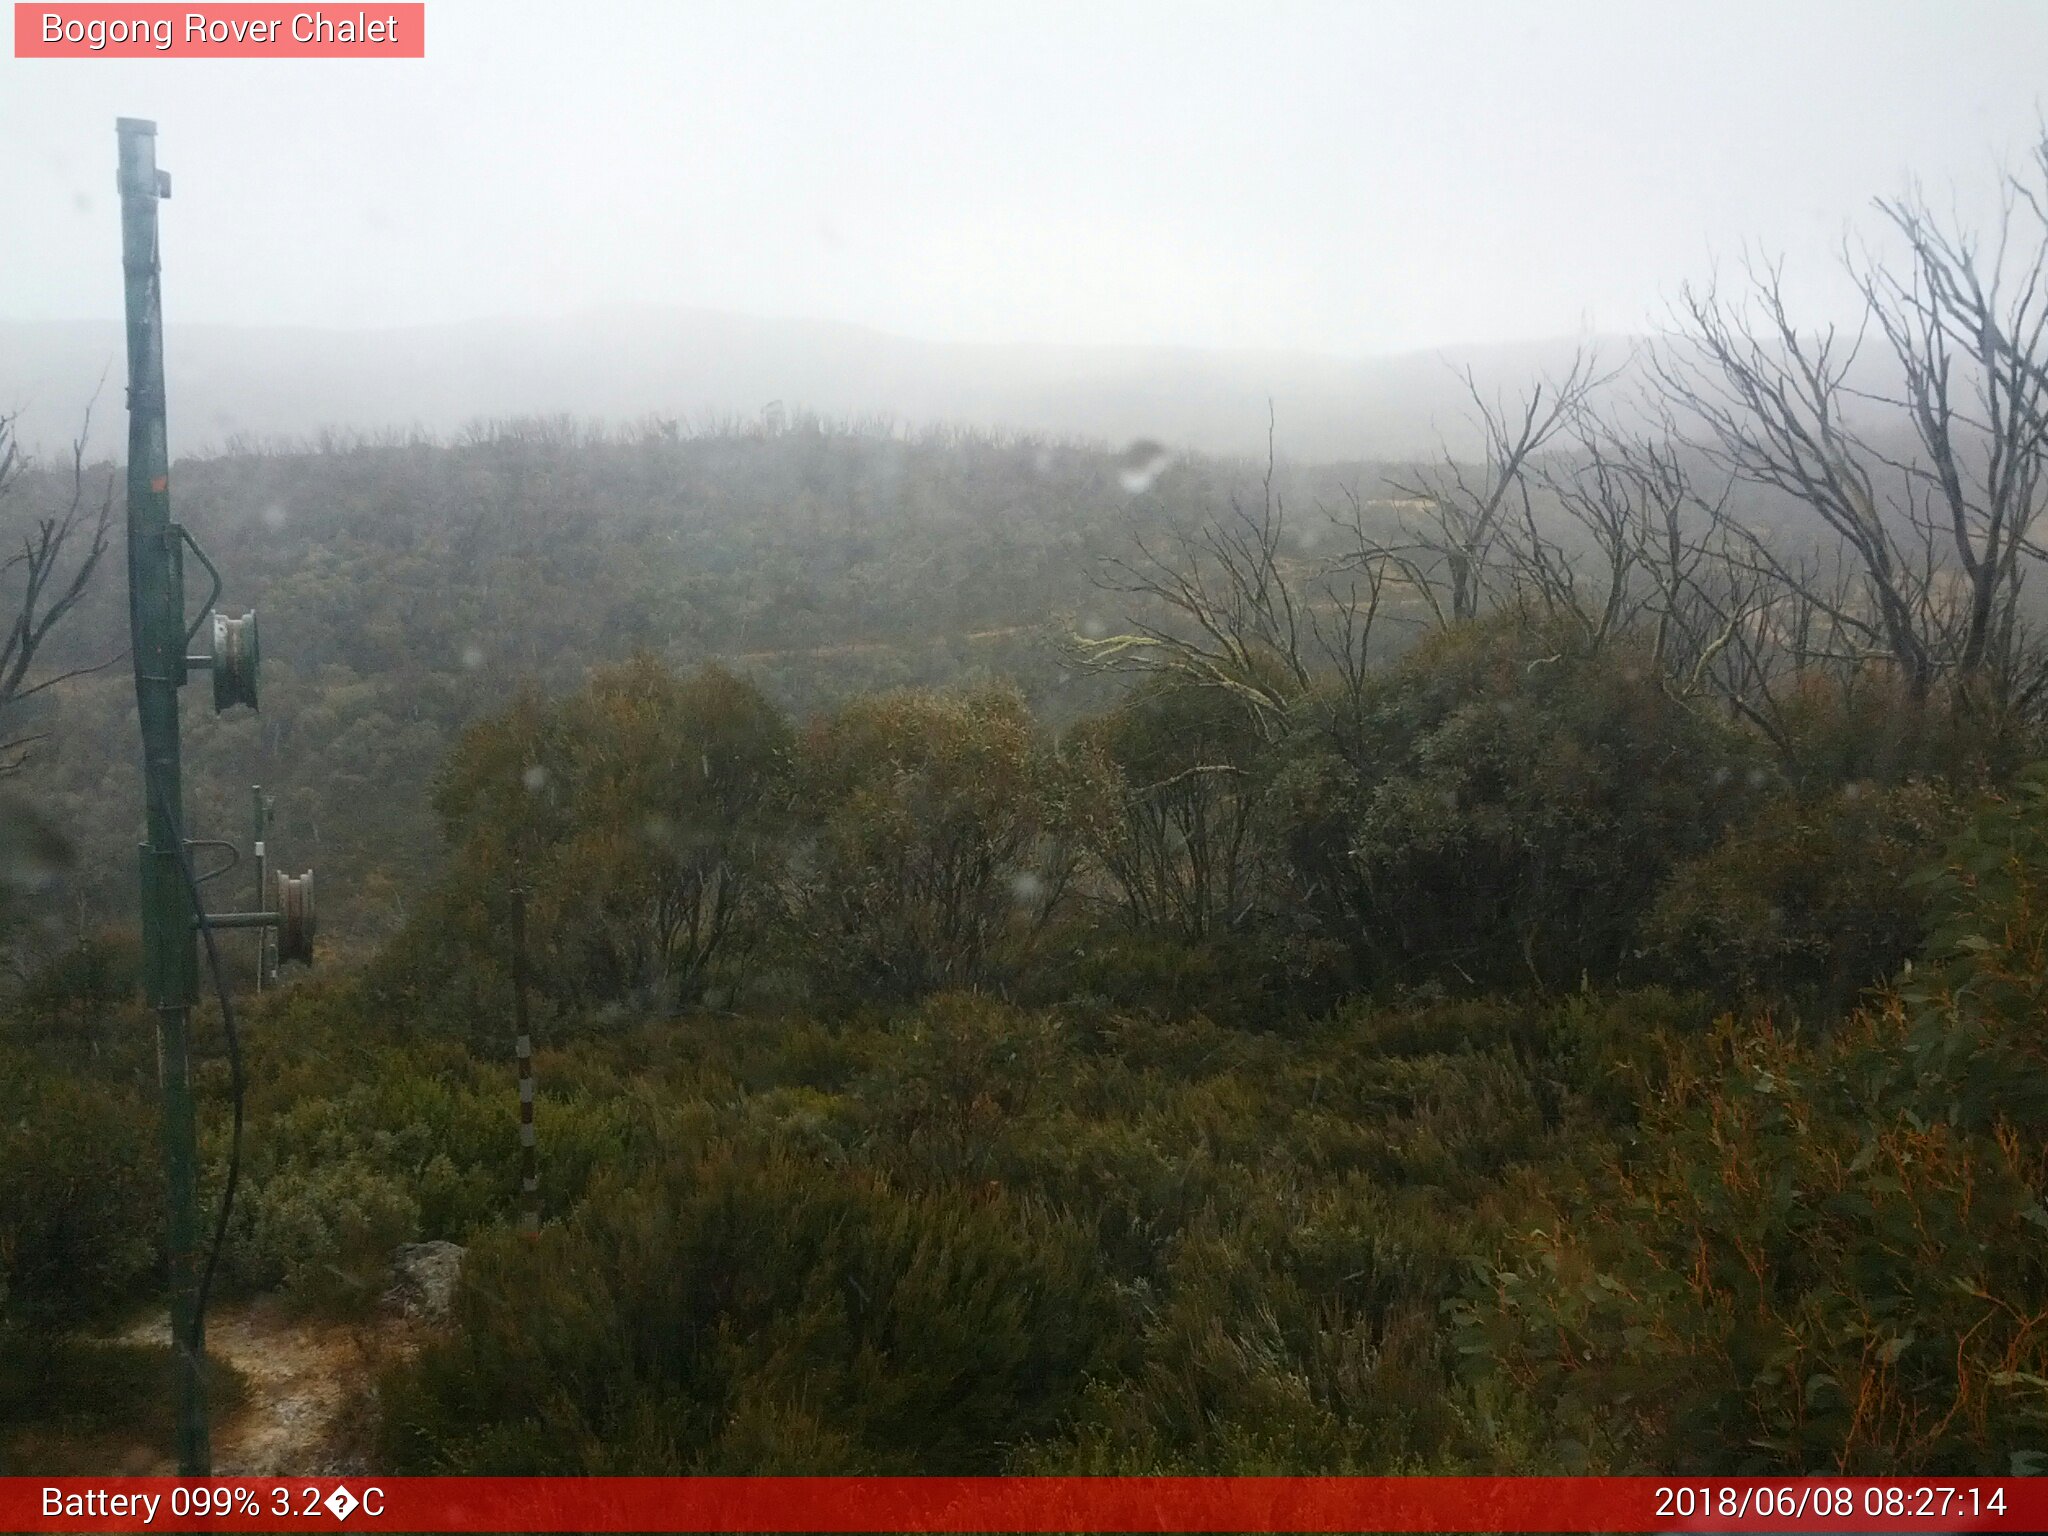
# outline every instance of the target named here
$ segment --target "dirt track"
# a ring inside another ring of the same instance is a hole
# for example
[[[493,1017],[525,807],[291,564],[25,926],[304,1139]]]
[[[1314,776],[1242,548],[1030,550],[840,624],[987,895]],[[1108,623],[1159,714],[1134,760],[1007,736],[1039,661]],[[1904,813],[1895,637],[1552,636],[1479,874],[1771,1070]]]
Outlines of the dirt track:
[[[247,1397],[231,1418],[215,1424],[212,1439],[216,1474],[262,1476],[341,1475],[361,1471],[355,1442],[359,1411],[382,1361],[410,1346],[409,1329],[393,1320],[348,1324],[291,1318],[275,1305],[258,1304],[216,1311],[207,1322],[208,1355],[232,1365],[246,1379]],[[168,1345],[168,1322],[159,1316],[123,1335],[132,1341]],[[166,1460],[149,1471],[169,1475],[176,1467]]]

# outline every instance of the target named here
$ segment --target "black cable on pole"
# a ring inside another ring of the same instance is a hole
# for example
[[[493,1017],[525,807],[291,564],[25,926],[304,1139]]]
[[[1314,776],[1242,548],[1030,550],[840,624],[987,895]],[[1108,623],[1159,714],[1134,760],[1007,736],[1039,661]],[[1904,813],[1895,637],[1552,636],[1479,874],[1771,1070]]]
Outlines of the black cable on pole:
[[[232,1110],[232,1132],[226,1176],[214,1234],[194,1297],[193,1326],[195,1335],[202,1332],[210,1288],[224,1244],[238,1182],[244,1122],[244,1074],[238,1034],[213,927],[205,911],[200,886],[176,808],[170,804],[152,765],[144,762],[150,790],[170,827],[182,877],[192,902],[195,920],[201,934],[221,1009],[230,1067]]]

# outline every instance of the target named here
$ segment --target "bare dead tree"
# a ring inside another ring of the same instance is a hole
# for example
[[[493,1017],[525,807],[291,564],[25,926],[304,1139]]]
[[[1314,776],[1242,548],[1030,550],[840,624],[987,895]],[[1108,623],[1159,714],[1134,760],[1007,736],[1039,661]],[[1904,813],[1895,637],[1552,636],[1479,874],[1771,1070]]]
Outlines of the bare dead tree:
[[[1936,584],[1938,637],[1966,685],[1989,679],[2000,702],[2026,706],[2040,692],[2042,663],[2024,646],[2017,611],[2023,564],[2046,553],[2030,537],[2042,505],[2044,469],[2048,469],[2048,223],[2041,216],[2048,189],[2048,138],[2034,151],[2041,187],[2010,178],[1990,242],[1933,214],[1917,192],[1876,204],[1910,252],[1903,274],[1866,260],[1859,282],[1901,365],[1902,389],[1897,402],[1912,419],[1920,451],[1915,460],[1893,466],[1904,479],[1906,512],[1926,544],[1952,547],[1956,580]]]
[[[1897,248],[1844,251],[1865,312],[1854,333],[1800,329],[1775,262],[1745,261],[1738,282],[1681,289],[1674,334],[1642,356],[1647,389],[1626,422],[1591,398],[1608,380],[1582,350],[1563,376],[1506,403],[1463,375],[1484,451],[1462,459],[1447,448],[1428,470],[1388,484],[1408,501],[1389,526],[1350,491],[1337,554],[1316,564],[1289,548],[1269,458],[1264,500],[1163,549],[1111,564],[1105,585],[1137,600],[1148,615],[1133,632],[1081,644],[1084,662],[1172,675],[1240,697],[1271,740],[1317,709],[1344,751],[1344,723],[1364,718],[1369,636],[1387,595],[1421,604],[1429,622],[1449,626],[1501,607],[1572,628],[1591,649],[1627,640],[1675,698],[1740,717],[1790,759],[1802,728],[1796,707],[1822,686],[1845,698],[1896,679],[1914,705],[1933,698],[1992,733],[2048,717],[2048,647],[2021,601],[2031,563],[2048,558],[2037,524],[2048,496],[2048,133],[1985,236],[1934,212],[1917,192],[1875,204]]]
[[[1469,367],[1461,375],[1473,408],[1472,420],[1483,440],[1481,462],[1469,463],[1444,444],[1436,464],[1410,480],[1390,480],[1389,485],[1418,508],[1417,520],[1405,526],[1403,542],[1382,545],[1373,552],[1379,564],[1395,563],[1410,572],[1441,622],[1454,623],[1477,618],[1484,600],[1491,558],[1511,517],[1530,518],[1530,462],[1572,418],[1603,379],[1597,375],[1595,355],[1580,348],[1561,381],[1541,381],[1514,405],[1485,397]]]
[[[1071,639],[1068,650],[1084,668],[1167,676],[1179,684],[1222,692],[1246,708],[1259,739],[1270,745],[1305,727],[1325,733],[1329,745],[1354,764],[1366,760],[1361,726],[1374,632],[1391,584],[1414,584],[1421,574],[1400,552],[1384,548],[1368,531],[1363,501],[1347,490],[1348,516],[1331,516],[1347,547],[1320,559],[1289,547],[1285,502],[1276,489],[1271,419],[1261,500],[1251,508],[1233,494],[1226,516],[1156,547],[1138,539],[1134,558],[1105,560],[1096,584],[1121,596],[1135,615],[1125,633]]]
[[[1263,886],[1254,834],[1257,801],[1246,785],[1248,770],[1220,742],[1195,745],[1194,756],[1226,759],[1194,762],[1154,777],[1152,743],[1136,742],[1120,753],[1108,745],[1100,728],[1083,742],[1075,759],[1092,785],[1093,800],[1081,840],[1108,878],[1109,899],[1133,928],[1168,929],[1197,942],[1216,930],[1240,925],[1256,906]],[[1132,720],[1138,732],[1161,723]]]
[[[1818,516],[1821,532],[1847,556],[1853,582],[1817,587],[1802,562],[1807,550],[1731,522],[1747,549],[1742,562],[1786,590],[1829,631],[1813,658],[1851,668],[1879,660],[1895,668],[1916,703],[1943,684],[1960,703],[1985,702],[2007,712],[2028,708],[2040,697],[2048,672],[2018,611],[2025,563],[2043,553],[2029,535],[2041,507],[2048,456],[2048,373],[2041,365],[2048,336],[2048,223],[2026,239],[2027,202],[2015,184],[1989,240],[1932,213],[1917,192],[1876,205],[1904,246],[1903,260],[1857,250],[1844,255],[1866,311],[1857,337],[1801,334],[1788,310],[1777,264],[1746,263],[1746,291],[1730,300],[1715,286],[1681,292],[1679,337],[1655,354],[1656,381],[1673,412],[1700,425],[1702,446],[1737,479],[1784,493]],[[1859,371],[1861,349],[1874,337],[1884,354]],[[1862,374],[1881,368],[1889,382],[1867,388]]]
[[[1354,487],[1346,487],[1344,515],[1326,514],[1347,538],[1348,548],[1325,565],[1317,577],[1318,600],[1308,605],[1307,611],[1324,685],[1313,697],[1320,705],[1325,729],[1340,755],[1357,767],[1367,760],[1370,744],[1363,739],[1366,695],[1371,675],[1373,638],[1391,583],[1415,590],[1419,574],[1403,556],[1380,548],[1368,530],[1364,503]]]
[[[1779,266],[1758,262],[1745,266],[1750,291],[1731,301],[1717,285],[1680,291],[1681,337],[1650,354],[1655,382],[1672,411],[1698,424],[1697,444],[1736,480],[1785,493],[1818,514],[1825,527],[1853,552],[1863,577],[1862,604],[1831,612],[1845,629],[1868,638],[1872,655],[1895,661],[1916,697],[1924,697],[1937,666],[1917,617],[1912,563],[1899,541],[1898,520],[1887,516],[1874,481],[1874,455],[1843,418],[1852,393],[1848,380],[1864,337],[1846,341],[1832,328],[1815,339],[1800,335],[1785,303]],[[1781,584],[1797,586],[1796,558],[1744,523],[1730,522],[1730,530],[1744,538],[1751,562]]]
[[[1168,674],[1184,682],[1230,694],[1246,708],[1262,738],[1270,742],[1285,734],[1295,701],[1311,687],[1312,675],[1307,645],[1313,632],[1284,562],[1285,509],[1274,487],[1275,463],[1270,419],[1268,454],[1261,504],[1252,511],[1233,493],[1228,516],[1190,533],[1178,533],[1163,550],[1136,539],[1134,557],[1106,560],[1096,581],[1144,612],[1124,634],[1075,638],[1069,643],[1081,664],[1098,669]]]
[[[1547,618],[1568,621],[1594,650],[1616,636],[1633,632],[1653,608],[1666,620],[1676,614],[1686,578],[1699,559],[1699,549],[1681,523],[1690,501],[1690,487],[1655,440],[1635,439],[1583,406],[1572,418],[1568,453],[1538,469],[1535,477],[1558,515],[1553,532],[1538,524],[1533,497],[1521,496],[1520,514],[1503,538],[1511,585],[1523,594],[1521,606],[1539,606]]]
[[[27,516],[18,530],[20,546],[0,560],[0,612],[7,626],[0,640],[0,778],[20,772],[43,733],[8,734],[5,723],[23,701],[78,676],[105,668],[120,657],[32,678],[39,655],[55,630],[83,599],[108,547],[112,518],[112,476],[95,504],[88,495],[85,455],[86,430],[73,442],[69,500],[55,512]],[[12,498],[31,465],[20,449],[13,416],[0,416],[0,504]]]
[[[1590,651],[1623,641],[1632,644],[1666,692],[1688,707],[1719,710],[1747,721],[1783,750],[1791,748],[1781,694],[1807,660],[1798,638],[1811,630],[1811,604],[1773,570],[1754,559],[1730,515],[1732,477],[1706,474],[1662,402],[1653,396],[1607,413],[1582,404],[1572,415],[1566,446],[1535,472],[1554,518],[1546,532],[1528,499],[1501,541],[1501,565],[1520,608],[1571,628]]]
[[[1699,485],[1669,420],[1652,409],[1649,425],[1632,429],[1584,413],[1575,434],[1577,464],[1551,482],[1562,511],[1586,529],[1603,556],[1607,581],[1599,608],[1582,619],[1595,642],[1650,626],[1650,663],[1661,673],[1694,680],[1722,640],[1729,623],[1750,608],[1747,599],[1718,579],[1716,552],[1725,534],[1730,485],[1708,490]]]
[[[2048,389],[2048,349],[2042,346],[2041,316],[2036,313],[2031,324],[2004,324],[1979,289],[1943,291],[1943,306],[1958,346],[1980,357],[1987,352],[2031,379],[2034,389]],[[2048,246],[2048,128],[2044,128],[2029,154],[2027,170],[2005,176],[1994,271],[2002,270],[2015,239],[2033,241],[2034,258],[2026,263],[2029,274],[2020,287],[2037,285],[2041,251]],[[1905,199],[1877,201],[1877,207],[1916,249],[1924,244],[1938,253],[1936,269],[1963,268],[1965,277],[1976,269],[1977,241],[1963,238],[1963,232],[1934,220],[1917,191]],[[2035,394],[2031,402],[2037,427],[2048,429],[2040,415],[2041,397]],[[2028,552],[2048,556],[2048,551],[2036,545]],[[2015,226],[2025,231],[2015,237]],[[2028,402],[2016,401],[2024,410]]]

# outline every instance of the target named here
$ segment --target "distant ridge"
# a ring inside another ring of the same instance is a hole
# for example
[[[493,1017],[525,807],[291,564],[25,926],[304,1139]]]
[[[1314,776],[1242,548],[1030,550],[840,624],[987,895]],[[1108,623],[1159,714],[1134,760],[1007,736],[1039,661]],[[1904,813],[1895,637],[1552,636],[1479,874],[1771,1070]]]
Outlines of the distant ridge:
[[[682,308],[620,308],[549,320],[469,321],[376,331],[170,324],[166,340],[171,436],[179,454],[220,447],[236,436],[306,438],[323,429],[425,428],[443,434],[477,418],[558,413],[619,423],[655,414],[684,420],[755,419],[771,402],[836,418],[885,417],[910,425],[950,423],[1123,443],[1140,437],[1216,453],[1263,453],[1270,398],[1282,454],[1298,459],[1398,458],[1431,448],[1439,430],[1458,443],[1467,404],[1453,367],[1471,366],[1485,387],[1512,390],[1567,363],[1576,341],[1552,340],[1353,360],[1298,352],[932,343],[838,322],[758,318]],[[49,451],[67,442],[104,372],[93,440],[106,451],[120,451],[124,353],[118,322],[0,322],[0,410],[20,408],[23,440]],[[1629,350],[1626,337],[1597,343],[1617,363]]]

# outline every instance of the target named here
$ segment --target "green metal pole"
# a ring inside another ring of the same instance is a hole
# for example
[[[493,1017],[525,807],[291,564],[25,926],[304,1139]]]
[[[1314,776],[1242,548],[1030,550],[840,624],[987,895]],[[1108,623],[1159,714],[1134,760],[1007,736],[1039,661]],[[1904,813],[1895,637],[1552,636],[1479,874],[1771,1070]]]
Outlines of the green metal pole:
[[[169,193],[168,177],[157,170],[154,122],[117,119],[129,377],[127,540],[132,648],[143,752],[147,839],[141,849],[141,905],[146,991],[157,1014],[163,1150],[167,1177],[170,1311],[177,1412],[177,1454],[181,1476],[210,1474],[203,1333],[196,1307],[198,1278],[195,1115],[190,1083],[188,1025],[197,985],[192,902],[182,878],[178,842],[183,813],[178,698],[186,667],[181,535],[170,519],[158,251],[158,201]]]
[[[256,895],[254,910],[264,910],[270,899],[265,880],[267,852],[266,831],[266,804],[261,785],[252,787],[253,815],[253,855]],[[256,991],[260,993],[267,983],[269,966],[269,929],[258,929]]]

